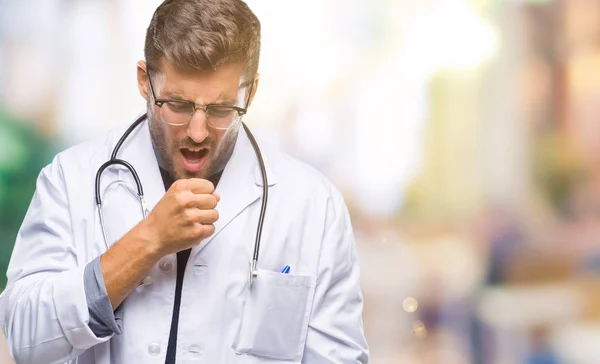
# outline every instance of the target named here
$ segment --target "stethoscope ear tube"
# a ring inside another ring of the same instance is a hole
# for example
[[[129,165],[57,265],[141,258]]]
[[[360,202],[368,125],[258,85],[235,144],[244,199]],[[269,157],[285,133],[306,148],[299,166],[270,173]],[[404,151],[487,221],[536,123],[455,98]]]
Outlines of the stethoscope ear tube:
[[[118,158],[117,157],[118,152],[125,141],[136,127],[142,123],[143,121],[147,119],[147,113],[145,113],[139,117],[136,121],[129,126],[129,127],[121,137],[113,149],[110,160],[114,160]]]
[[[100,188],[101,176],[105,169],[113,165],[121,165],[127,168],[132,174],[137,187],[138,196],[143,198],[143,188],[141,182],[137,173],[131,164],[126,161],[119,159],[111,159],[103,164],[99,169],[96,176],[96,183],[95,190],[96,200],[96,204],[101,205],[101,199]]]
[[[143,121],[147,119],[147,113],[143,113],[135,122],[131,124],[121,137],[113,149],[110,159],[101,166],[97,172],[95,180],[95,197],[97,206],[101,206],[101,199],[100,188],[101,176],[105,169],[112,165],[117,164],[125,166],[132,174],[137,186],[138,194],[143,203],[143,188],[139,177],[133,166],[129,163],[116,157],[122,145],[136,127],[140,125]]]
[[[254,251],[250,269],[250,287],[252,287],[253,282],[257,279],[258,273],[257,266],[260,247],[260,243],[262,232],[268,197],[268,181],[263,158],[257,143],[253,135],[245,123],[242,123],[257,157],[259,163],[262,176],[263,186],[263,192],[261,208],[257,228]]]
[[[95,180],[95,200],[98,210],[103,237],[108,250],[108,243],[102,211],[102,202],[100,190],[101,178],[103,172],[109,167],[113,165],[122,165],[130,171],[136,184],[138,195],[141,204],[142,212],[145,219],[147,212],[144,197],[142,183],[134,167],[129,163],[116,157],[121,146],[134,129],[147,118],[147,114],[143,114],[133,123],[129,127],[119,140],[111,153],[111,158],[98,169]]]

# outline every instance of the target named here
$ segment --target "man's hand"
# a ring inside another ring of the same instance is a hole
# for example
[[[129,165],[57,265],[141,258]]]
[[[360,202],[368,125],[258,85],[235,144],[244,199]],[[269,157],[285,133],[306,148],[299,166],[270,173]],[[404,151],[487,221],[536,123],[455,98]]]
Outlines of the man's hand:
[[[193,179],[182,179],[174,182],[167,192],[154,208],[147,218],[140,224],[152,234],[151,239],[156,245],[159,254],[166,255],[184,250],[200,244],[202,240],[213,234],[215,228],[213,224],[218,220],[218,213],[215,209],[220,198],[215,192],[214,185],[209,180],[191,178]]]

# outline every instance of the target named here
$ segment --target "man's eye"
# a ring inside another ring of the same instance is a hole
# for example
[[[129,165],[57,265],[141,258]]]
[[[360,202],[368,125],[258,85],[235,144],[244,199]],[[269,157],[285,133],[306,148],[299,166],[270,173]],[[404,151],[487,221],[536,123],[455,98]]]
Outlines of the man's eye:
[[[223,118],[231,117],[235,114],[236,110],[228,106],[211,106],[208,111],[209,115],[214,117]]]
[[[191,106],[185,103],[175,102],[166,102],[167,107],[172,111],[175,112],[182,113],[187,112],[191,112]]]

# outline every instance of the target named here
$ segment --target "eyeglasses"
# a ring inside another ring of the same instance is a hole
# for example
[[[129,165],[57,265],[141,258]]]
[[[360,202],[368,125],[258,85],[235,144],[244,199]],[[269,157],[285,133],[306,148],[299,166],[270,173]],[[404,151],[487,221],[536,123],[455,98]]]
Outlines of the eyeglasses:
[[[184,100],[177,100],[157,99],[152,84],[150,73],[147,71],[147,75],[154,103],[159,108],[162,118],[167,124],[175,126],[185,126],[191,121],[196,110],[204,110],[206,117],[206,121],[209,126],[215,129],[224,130],[228,129],[232,125],[238,123],[243,115],[246,114],[248,106],[253,89],[254,82],[251,82],[250,89],[246,103],[245,108],[236,107],[232,105],[218,104],[198,105],[193,102]]]

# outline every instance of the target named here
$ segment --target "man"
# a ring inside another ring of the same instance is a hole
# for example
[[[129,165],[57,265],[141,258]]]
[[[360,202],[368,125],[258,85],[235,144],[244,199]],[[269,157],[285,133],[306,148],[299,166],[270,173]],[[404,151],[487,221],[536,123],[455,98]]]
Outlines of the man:
[[[369,360],[362,328],[362,301],[354,240],[347,210],[340,193],[317,171],[261,143],[268,196],[256,275],[251,284],[249,276],[264,186],[260,164],[241,121],[257,89],[261,23],[241,0],[167,0],[158,8],[146,33],[145,60],[137,63],[138,87],[147,104],[148,120],[137,126],[123,143],[119,143],[123,129],[60,153],[39,175],[36,192],[18,236],[7,274],[8,286],[0,297],[0,323],[9,341],[11,352],[18,363],[63,363],[77,358],[77,363],[364,363]],[[133,174],[121,165],[109,166],[100,177],[98,196],[102,202],[103,219],[99,218],[95,196],[96,171],[109,159],[116,145],[122,145],[116,156],[134,166],[143,188],[148,215],[144,220],[131,191],[137,191]]]

